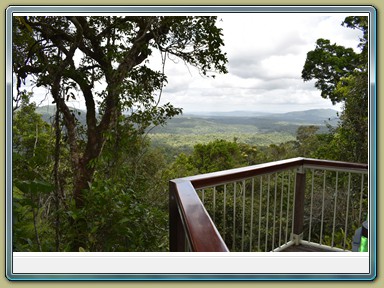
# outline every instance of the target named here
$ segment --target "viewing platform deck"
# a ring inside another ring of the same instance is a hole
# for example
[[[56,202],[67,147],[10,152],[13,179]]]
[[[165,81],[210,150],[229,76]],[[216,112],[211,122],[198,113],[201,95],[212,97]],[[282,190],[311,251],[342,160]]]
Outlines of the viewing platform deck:
[[[338,252],[352,251],[352,239],[355,231],[367,217],[368,209],[368,164],[363,164],[303,158],[294,158],[285,160],[171,180],[169,204],[170,214],[170,251],[217,252]]]

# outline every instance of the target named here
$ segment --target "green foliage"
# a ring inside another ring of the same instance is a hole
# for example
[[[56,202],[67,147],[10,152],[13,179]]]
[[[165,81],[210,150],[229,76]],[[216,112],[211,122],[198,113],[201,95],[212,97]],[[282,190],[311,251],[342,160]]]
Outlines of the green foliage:
[[[19,109],[16,110],[13,116],[13,132],[12,136],[13,152],[13,176],[17,179],[22,180],[26,180],[37,177],[41,177],[46,178],[46,175],[49,174],[49,167],[51,167],[53,144],[53,136],[50,125],[43,121],[40,115],[35,112],[36,104],[28,104],[30,95],[22,104]]]
[[[254,116],[249,112],[228,112],[221,116],[214,114],[211,116],[187,115],[183,115],[170,119],[165,127],[157,127],[151,130],[150,134],[167,134],[188,135],[198,132],[199,135],[222,134],[238,134],[240,136],[245,135],[270,134],[276,132],[288,135],[289,134],[294,135],[298,127],[304,125],[315,125],[324,128],[324,121],[329,120],[331,125],[337,124],[337,111],[328,109],[312,109],[310,110],[293,112],[278,114],[269,114],[261,116]],[[327,129],[320,129],[324,132]]]
[[[45,194],[50,192],[53,190],[53,186],[51,184],[44,181],[38,180],[28,181],[21,181],[15,180],[14,184],[19,190],[25,194],[36,194],[40,193]]]
[[[342,24],[349,28],[362,30],[363,35],[360,39],[360,45],[361,53],[356,53],[350,48],[345,48],[335,44],[331,45],[329,40],[319,39],[315,50],[308,52],[307,57],[302,73],[302,78],[306,81],[313,79],[317,79],[315,86],[321,90],[322,97],[328,98],[334,103],[339,102],[344,103],[344,109],[340,117],[341,121],[339,125],[333,132],[333,138],[326,144],[327,148],[322,150],[323,155],[326,149],[330,153],[325,156],[329,159],[367,163],[368,159],[368,87],[369,83],[368,78],[368,18],[361,16],[352,16],[346,18]]]
[[[298,128],[297,133],[296,139],[298,143],[298,154],[302,157],[313,157],[313,152],[311,151],[316,151],[320,145],[321,143],[318,138],[318,136],[316,133],[319,129],[319,127],[315,126],[311,125],[313,126],[302,126]]]
[[[362,51],[361,56],[363,57],[360,57],[362,62],[361,63],[363,64],[367,61],[363,58],[367,57],[368,49],[368,44],[367,46],[368,40],[368,30],[369,32],[368,25],[368,17],[360,16],[359,17],[353,16],[349,16],[347,17],[346,17],[342,24],[344,26],[349,27],[347,28],[357,29],[363,32],[363,37],[360,37],[360,40],[359,47]]]
[[[218,186],[214,188],[206,188],[198,191],[199,196],[227,245],[233,251],[269,251],[285,242],[289,241],[292,227],[292,214],[294,187],[294,170],[261,177]],[[315,157],[323,155],[325,160],[333,151],[328,151],[329,140],[334,138],[334,134],[318,134],[319,127],[315,126],[301,126],[297,131],[296,140],[262,147],[250,145],[233,141],[216,140],[208,143],[195,145],[193,151],[189,154],[180,154],[169,169],[168,178],[176,178],[268,162],[300,156],[309,157]],[[332,235],[332,226],[334,219],[334,206],[337,202],[337,216],[335,220],[335,233],[333,245],[341,248],[350,249],[351,241],[354,231],[351,226],[359,225],[359,218],[364,217],[364,208],[360,216],[361,175],[354,175],[349,183],[348,173],[339,172],[337,185],[338,193],[335,199],[336,176],[335,172],[327,172],[325,188],[323,171],[307,171],[306,184],[307,189],[305,193],[304,232],[306,239],[310,236],[313,242],[331,245],[329,235]],[[312,183],[312,173],[314,177],[314,195],[310,189]],[[251,210],[253,210],[253,224],[251,227]],[[362,207],[366,207],[366,199],[363,198]],[[349,225],[346,232],[345,225],[347,217]],[[346,195],[350,189],[350,196]],[[310,210],[311,202],[314,204]],[[255,191],[254,196],[250,191]],[[308,225],[311,218],[311,226]],[[324,209],[322,205],[324,200]]]
[[[189,153],[193,151],[193,147],[198,144],[206,144],[221,139],[229,142],[236,138],[239,143],[244,143],[250,145],[254,145],[267,147],[272,144],[278,144],[294,140],[294,136],[285,132],[280,132],[262,133],[258,134],[254,133],[224,133],[226,132],[219,133],[203,134],[199,133],[199,129],[196,129],[192,134],[180,134],[162,133],[150,134],[149,137],[154,146],[159,147],[167,148],[167,153],[176,156],[181,153]]]
[[[86,191],[86,200],[84,208],[78,210],[74,209],[67,212],[72,219],[76,221],[77,225],[81,225],[81,236],[86,239],[84,249],[88,251],[111,252],[127,252],[162,251],[166,250],[168,245],[166,221],[166,216],[165,212],[157,208],[146,205],[140,200],[140,194],[119,183],[110,180],[102,179],[96,179],[93,183],[89,190]]]
[[[18,107],[13,115],[13,148],[12,155],[13,161],[12,172],[13,196],[12,194],[13,206],[13,247],[15,251],[54,251],[54,242],[53,238],[49,236],[53,231],[51,212],[53,186],[51,180],[53,144],[53,136],[50,125],[43,121],[40,115],[35,112],[36,107],[34,103],[29,103],[30,94],[24,94]]]
[[[92,250],[120,251],[124,249],[134,250],[163,249],[164,245],[164,190],[160,181],[163,159],[161,153],[155,150],[148,151],[145,133],[155,126],[164,125],[167,120],[181,113],[181,109],[167,103],[160,105],[161,90],[168,81],[164,71],[151,70],[148,59],[155,51],[160,52],[163,59],[175,57],[197,68],[202,75],[214,77],[215,73],[226,73],[227,56],[221,50],[224,45],[222,31],[216,25],[216,17],[206,16],[136,16],[114,17],[77,15],[68,17],[54,16],[39,16],[15,17],[13,23],[13,70],[16,81],[17,96],[14,100],[16,108],[27,94],[20,90],[31,78],[35,85],[47,88],[51,93],[58,112],[55,122],[56,145],[48,147],[41,137],[37,138],[37,131],[42,132],[38,118],[31,118],[15,127],[15,150],[14,175],[24,177],[23,160],[28,168],[26,179],[39,179],[34,174],[42,174],[48,179],[53,171],[55,187],[54,202],[55,211],[47,214],[55,220],[46,219],[55,230],[56,245],[67,251]],[[77,100],[80,96],[85,100],[86,110],[85,114],[86,126],[79,122],[77,114],[69,107],[68,100]],[[90,216],[98,211],[102,211],[101,222]],[[130,207],[129,211],[120,211],[119,202]],[[127,243],[116,240],[119,230]],[[154,231],[143,232],[147,227],[153,227]],[[30,107],[29,115],[34,116],[34,108]],[[97,89],[100,83],[106,83],[103,89]],[[102,208],[104,202],[108,210]],[[33,214],[35,221],[38,214]]]
[[[329,171],[323,172],[324,171],[313,169],[315,170],[307,170],[306,177],[306,188],[304,207],[309,207],[304,212],[304,218],[307,222],[304,227],[304,237],[308,239],[310,233],[311,235],[311,241],[343,249],[351,249],[352,239],[355,231],[361,224],[362,219],[365,219],[368,207],[367,198],[367,185],[365,184],[362,192],[362,182],[367,184],[367,175],[353,174],[355,173]],[[312,180],[314,186],[312,194]],[[309,220],[311,220],[311,227],[309,227]],[[335,232],[332,244],[332,236]],[[325,174],[325,182],[324,179],[324,172]],[[333,224],[335,227],[333,231]]]
[[[240,156],[239,148],[237,144],[233,142],[229,142],[222,140],[216,140],[205,145],[199,144],[195,145],[193,154],[191,158],[195,166],[198,170],[200,174],[210,172],[225,170],[235,167]]]
[[[220,140],[215,140],[206,144],[196,144],[193,149],[193,152],[186,154],[182,153],[177,156],[175,160],[171,165],[166,175],[171,179],[212,172],[230,169],[259,163],[261,155],[258,148],[244,143],[239,143],[236,141],[227,141],[222,139]]]
[[[52,227],[50,223],[49,207],[50,203],[50,195],[53,190],[53,185],[42,180],[35,179],[31,181],[27,180],[21,181],[14,179],[13,194],[13,235],[15,239],[13,246],[16,251],[54,251],[54,242],[50,235],[52,232]]]
[[[352,73],[358,64],[358,55],[354,52],[352,48],[347,48],[334,44],[330,44],[330,41],[325,39],[317,39],[315,50],[308,52],[302,73],[302,77],[305,82],[316,78],[315,87],[321,90],[321,96],[324,98],[328,98],[334,103],[345,100],[343,98],[339,97],[334,92],[339,81],[350,73]]]
[[[291,222],[290,223],[293,201],[293,178],[292,171],[286,173],[274,174],[241,181],[224,185],[220,185],[214,188],[207,188],[199,191],[199,195],[229,249],[233,251],[241,252],[245,251],[260,252],[267,252],[276,247],[288,241],[290,236]]]
[[[367,88],[368,78],[367,72],[358,72],[356,71],[338,84],[337,93],[344,95],[346,99],[344,106],[344,110],[341,116],[341,122],[338,129],[335,132],[335,139],[332,144],[334,144],[340,155],[345,161],[350,161],[367,163],[368,159],[368,92]]]

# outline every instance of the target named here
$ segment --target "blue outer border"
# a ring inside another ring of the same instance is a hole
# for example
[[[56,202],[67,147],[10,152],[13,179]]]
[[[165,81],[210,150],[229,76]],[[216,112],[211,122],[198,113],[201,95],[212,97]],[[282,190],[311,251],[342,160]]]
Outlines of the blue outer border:
[[[377,199],[377,111],[378,107],[377,102],[377,20],[376,9],[374,8],[372,12],[370,12],[371,17],[370,21],[371,33],[372,33],[370,41],[371,46],[370,73],[373,79],[373,84],[370,83],[370,94],[372,103],[370,109],[371,116],[369,120],[371,121],[370,141],[371,141],[370,147],[371,151],[370,155],[371,177],[371,187],[373,192],[370,196],[374,199],[370,200],[371,215],[372,223],[369,229],[375,232],[370,235],[372,241],[370,244],[373,250],[370,254],[372,266],[371,267],[372,279],[375,279],[377,275],[377,236],[378,238],[377,229],[377,208],[378,204]]]
[[[351,281],[374,280],[377,275],[377,163],[377,53],[377,12],[375,7],[371,6],[260,6],[170,6],[73,6],[21,6],[9,6],[6,11],[6,125],[6,263],[6,277],[10,280],[28,281],[35,280],[81,280],[88,281],[93,280],[116,281],[126,280],[139,281],[178,281],[182,280],[195,281],[212,281],[223,280],[227,281],[272,280],[278,281],[295,280],[302,280]],[[370,274],[364,274],[13,274],[12,269],[13,262],[12,255],[12,95],[12,19],[13,13],[40,13],[137,13],[141,12],[146,13],[253,13],[322,13],[339,13],[358,12],[369,13],[370,17],[370,111],[370,215]]]

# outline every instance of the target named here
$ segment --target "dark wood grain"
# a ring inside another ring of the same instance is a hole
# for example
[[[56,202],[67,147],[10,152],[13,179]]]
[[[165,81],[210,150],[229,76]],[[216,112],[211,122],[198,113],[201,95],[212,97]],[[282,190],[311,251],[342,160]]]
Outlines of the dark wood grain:
[[[175,195],[176,195],[175,199],[177,203],[180,216],[184,225],[184,231],[186,234],[191,245],[192,251],[199,252],[229,252],[229,251],[223,240],[200,200],[192,184],[188,181],[172,180],[170,184],[176,188]],[[177,250],[178,252],[181,246],[174,244]],[[173,232],[173,235],[179,235],[180,231],[176,232]],[[179,226],[172,229],[180,230]]]
[[[200,175],[183,178],[184,179],[191,182],[194,188],[197,189],[221,184],[235,181],[250,178],[259,175],[267,174],[294,168],[302,166],[304,163],[304,158],[294,158],[290,159],[255,165],[246,167],[233,169]]]
[[[305,178],[306,178],[304,173],[296,173],[296,180],[295,195],[294,216],[294,225],[293,232],[294,234],[299,235],[303,232],[304,216],[304,210],[305,188]]]

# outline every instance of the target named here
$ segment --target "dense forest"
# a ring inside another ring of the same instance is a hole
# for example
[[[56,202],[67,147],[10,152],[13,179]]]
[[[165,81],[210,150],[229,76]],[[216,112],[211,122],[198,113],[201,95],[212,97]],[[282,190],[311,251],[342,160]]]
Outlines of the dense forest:
[[[223,40],[221,28],[216,27],[216,17],[173,17],[169,16],[149,17],[84,17],[80,16],[60,17],[18,17],[13,20],[13,69],[16,93],[13,98],[13,217],[12,221],[13,251],[168,251],[168,183],[170,179],[296,157],[306,157],[364,163],[368,162],[368,23],[366,17],[347,17],[342,24],[347,29],[358,29],[362,31],[358,53],[325,39],[318,39],[314,50],[308,52],[302,71],[302,80],[316,80],[315,86],[321,90],[321,96],[335,103],[343,103],[343,109],[338,118],[320,122],[284,121],[277,117],[274,121],[256,117],[209,117],[181,115],[182,110],[169,103],[160,106],[156,96],[168,79],[163,71],[153,71],[146,61],[153,51],[161,51],[164,60],[170,55],[198,68],[203,77],[214,77],[213,73],[227,73],[227,55],[222,52]],[[33,101],[33,93],[25,89],[26,81],[32,81],[37,86],[45,87],[54,100],[54,108],[47,117]],[[68,99],[83,96],[86,104],[86,111],[73,110],[67,103]],[[105,90],[98,91],[94,85],[101,80],[107,84]],[[82,56],[79,64],[74,61],[75,53]]]

